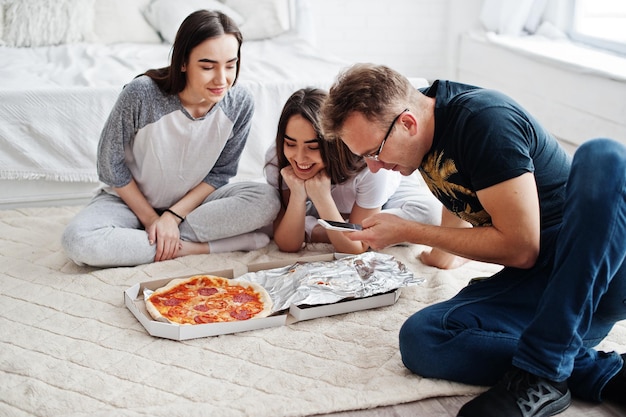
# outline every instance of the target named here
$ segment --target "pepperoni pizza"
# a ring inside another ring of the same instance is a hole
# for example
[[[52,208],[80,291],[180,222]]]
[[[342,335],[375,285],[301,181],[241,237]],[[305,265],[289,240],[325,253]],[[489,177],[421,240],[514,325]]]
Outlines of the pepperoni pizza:
[[[146,300],[146,309],[155,320],[181,324],[200,324],[244,320],[269,316],[271,312],[272,302],[266,290],[261,286],[255,283],[243,280],[229,279],[208,275],[198,275],[188,278],[172,280],[165,286],[154,291]]]

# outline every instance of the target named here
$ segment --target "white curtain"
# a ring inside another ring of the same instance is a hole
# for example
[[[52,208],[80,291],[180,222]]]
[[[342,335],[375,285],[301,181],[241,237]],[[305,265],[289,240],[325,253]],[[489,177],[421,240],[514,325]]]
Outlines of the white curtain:
[[[567,27],[574,0],[484,0],[481,10],[480,21],[486,30],[504,35],[519,36],[526,34],[540,34],[551,37],[563,37],[567,31]]]

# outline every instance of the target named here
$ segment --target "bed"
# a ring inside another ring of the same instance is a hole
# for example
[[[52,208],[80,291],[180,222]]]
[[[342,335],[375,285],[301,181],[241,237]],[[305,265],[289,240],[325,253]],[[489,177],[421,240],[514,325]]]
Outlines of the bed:
[[[310,14],[307,10],[307,1],[281,0],[188,0],[184,3],[168,0],[63,0],[55,2],[30,0],[4,2],[0,9],[4,18],[0,31],[0,121],[0,207],[83,203],[99,185],[95,169],[96,147],[102,126],[123,85],[147,69],[167,66],[175,29],[186,15],[197,8],[218,8],[234,17],[244,35],[241,72],[238,82],[251,90],[256,102],[256,110],[250,135],[235,180],[263,180],[262,157],[274,136],[279,113],[285,100],[296,89],[306,86],[328,87],[339,70],[349,63],[333,57],[326,57],[312,46]]]

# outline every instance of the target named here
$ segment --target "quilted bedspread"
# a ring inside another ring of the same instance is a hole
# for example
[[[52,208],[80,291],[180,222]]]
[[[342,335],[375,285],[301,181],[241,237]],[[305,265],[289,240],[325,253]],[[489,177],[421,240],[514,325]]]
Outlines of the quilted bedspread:
[[[407,316],[427,305],[450,297],[472,277],[490,275],[499,268],[491,265],[472,262],[457,270],[443,271],[423,266],[415,257],[424,248],[414,245],[383,250],[405,263],[417,276],[425,278],[423,284],[404,288],[397,303],[391,306],[300,322],[284,326],[235,334],[195,339],[181,342],[150,336],[124,305],[123,292],[137,282],[231,268],[238,274],[245,272],[248,264],[331,252],[330,245],[311,245],[297,254],[280,253],[273,243],[258,251],[186,257],[161,263],[128,268],[97,269],[76,266],[65,257],[59,242],[63,227],[77,211],[77,207],[0,210],[0,415],[7,416],[268,416],[300,416],[366,408],[412,401],[428,397],[477,393],[483,388],[423,378],[410,373],[402,366],[397,345],[397,332]],[[604,343],[607,349],[626,350],[626,329],[619,325]]]

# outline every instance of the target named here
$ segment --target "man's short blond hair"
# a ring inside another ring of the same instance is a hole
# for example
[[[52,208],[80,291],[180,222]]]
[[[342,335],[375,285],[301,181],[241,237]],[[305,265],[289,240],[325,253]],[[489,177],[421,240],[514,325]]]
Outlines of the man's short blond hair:
[[[343,125],[348,117],[352,112],[360,112],[369,120],[383,127],[387,125],[391,119],[404,108],[408,108],[413,101],[414,95],[418,93],[407,78],[389,67],[366,63],[353,65],[341,72],[329,90],[329,94],[321,109],[322,119],[322,128],[325,138],[331,140],[340,138]]]

